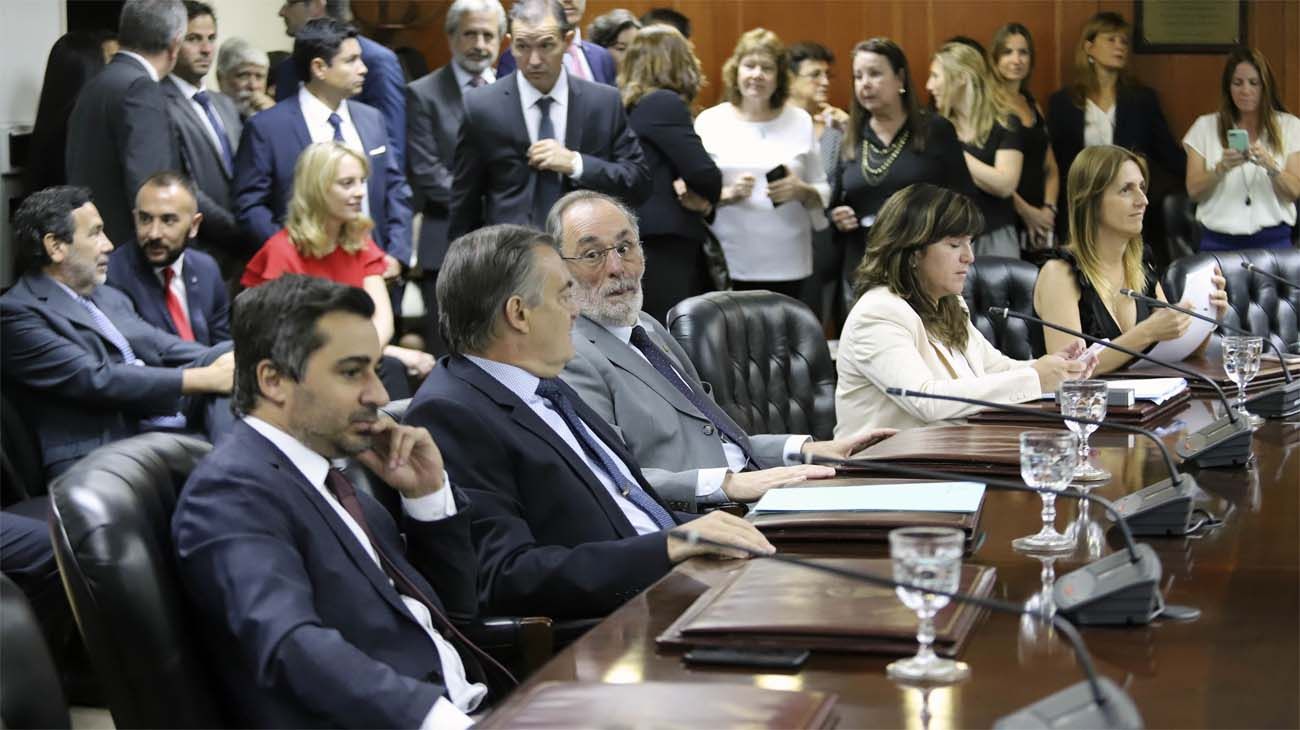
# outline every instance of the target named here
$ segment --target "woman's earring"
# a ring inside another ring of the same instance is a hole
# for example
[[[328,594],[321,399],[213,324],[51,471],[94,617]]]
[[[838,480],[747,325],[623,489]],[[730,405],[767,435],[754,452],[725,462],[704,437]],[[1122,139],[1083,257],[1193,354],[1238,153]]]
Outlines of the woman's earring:
[[[906,88],[901,88],[900,91],[900,95],[906,95],[907,91]]]

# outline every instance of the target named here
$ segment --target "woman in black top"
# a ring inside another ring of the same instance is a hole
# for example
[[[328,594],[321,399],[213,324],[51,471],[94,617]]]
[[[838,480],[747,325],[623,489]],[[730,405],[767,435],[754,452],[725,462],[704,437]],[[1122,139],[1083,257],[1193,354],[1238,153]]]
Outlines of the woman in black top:
[[[27,190],[32,192],[66,183],[65,152],[68,119],[81,89],[89,79],[103,69],[111,55],[106,52],[106,44],[114,41],[108,32],[79,30],[66,33],[55,42],[51,49],[47,63],[30,144],[26,173]]]
[[[849,123],[838,166],[832,176],[832,220],[844,245],[843,292],[851,307],[853,278],[865,251],[866,235],[883,203],[894,193],[914,183],[927,182],[971,196],[975,191],[953,126],[939,115],[923,112],[913,93],[907,61],[899,45],[887,38],[874,38],[855,45],[852,56],[854,90]]]
[[[1009,92],[1009,101],[1022,126],[1021,137],[1024,157],[1020,181],[1012,200],[1019,221],[1018,227],[1031,248],[1053,245],[1059,186],[1060,182],[1045,118],[1040,107],[1028,89],[1028,80],[1034,67],[1035,53],[1032,37],[1026,27],[1019,23],[1010,23],[1001,27],[993,37],[991,60],[993,72]]]
[[[630,44],[619,71],[618,82],[631,127],[639,137],[652,178],[653,191],[649,199],[637,208],[641,241],[650,260],[643,281],[643,310],[662,322],[668,311],[681,300],[708,290],[704,241],[709,234],[705,221],[720,198],[723,177],[696,133],[688,104],[695,98],[704,79],[689,42],[672,26],[657,25],[644,28]]]

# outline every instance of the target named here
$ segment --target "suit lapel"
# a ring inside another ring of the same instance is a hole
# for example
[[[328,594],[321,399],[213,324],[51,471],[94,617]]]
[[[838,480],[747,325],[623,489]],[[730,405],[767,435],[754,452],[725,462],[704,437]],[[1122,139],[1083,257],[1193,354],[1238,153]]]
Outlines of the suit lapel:
[[[526,152],[531,143],[518,91],[518,71],[510,73],[504,78],[509,80],[500,84],[502,96],[507,100],[508,118],[513,129],[509,138],[522,141],[520,153],[526,156]]]
[[[198,115],[190,101],[174,83],[168,78],[163,79],[160,85],[170,104],[180,116],[179,122],[190,127],[188,134],[196,139],[202,140],[201,148],[211,157],[211,161],[224,175],[228,181],[231,177],[232,171],[227,168],[220,151],[214,144],[203,121]],[[236,148],[232,144],[232,151]]]
[[[624,342],[603,327],[584,316],[579,318],[576,325],[579,332],[591,342],[617,367],[639,380],[669,403],[673,408],[692,418],[698,418],[702,415],[681,392],[652,367],[646,359],[636,352],[633,346]]]
[[[192,331],[197,341],[204,342],[208,339],[208,328],[202,305],[204,290],[199,277],[192,267],[188,255],[182,263],[182,278],[185,283],[189,319]]]
[[[580,151],[582,147],[581,142],[583,138],[583,115],[580,110],[582,106],[582,81],[570,75],[568,82],[568,94],[565,141],[566,148],[573,151]]]
[[[25,279],[34,297],[40,301],[51,311],[70,321],[80,325],[99,335],[108,347],[110,352],[117,352],[116,346],[107,339],[99,329],[88,311],[65,292],[54,281],[44,274],[39,274]]]
[[[287,98],[286,100],[290,105],[288,110],[292,119],[292,127],[298,140],[300,150],[304,149],[312,143],[311,137],[295,90],[294,95]]]
[[[155,321],[164,322],[167,330],[172,334],[178,334],[173,321],[166,307],[166,294],[157,275],[140,250],[138,242],[132,242],[125,244],[132,247],[130,260],[141,286],[145,287],[149,295],[145,297],[148,306],[152,311]]]
[[[463,93],[458,83],[456,75],[449,64],[441,69],[435,79],[434,93],[440,97],[441,112],[452,117],[447,127],[454,128],[458,127],[464,116]]]

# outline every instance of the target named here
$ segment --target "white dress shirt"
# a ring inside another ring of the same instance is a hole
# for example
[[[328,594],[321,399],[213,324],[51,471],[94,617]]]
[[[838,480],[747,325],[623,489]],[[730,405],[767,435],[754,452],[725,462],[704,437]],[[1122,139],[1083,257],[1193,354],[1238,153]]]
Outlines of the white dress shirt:
[[[567,71],[562,70],[550,92],[544,94],[531,85],[520,72],[516,72],[518,90],[530,144],[537,143],[541,121],[541,111],[536,102],[544,96],[549,96],[554,102],[548,111],[555,133],[555,140],[564,145],[566,140],[568,104],[569,100]],[[568,177],[576,181],[580,178],[583,168],[582,155],[575,152],[574,172]]]
[[[298,98],[303,117],[312,143],[327,142],[334,140],[334,129],[329,120],[330,114],[337,113],[341,120],[340,128],[344,144],[369,160],[369,155],[351,118],[347,100],[341,103],[336,111],[331,109],[322,101],[312,94],[305,85],[299,89]],[[365,186],[363,197],[363,212],[366,216],[370,215],[368,186]]]
[[[143,66],[152,80],[157,83],[160,79],[157,70],[149,61],[142,56],[138,54],[121,48],[117,53],[133,59]]]
[[[420,727],[459,730],[471,726],[474,722],[465,714],[476,709],[488,691],[482,683],[471,683],[467,680],[462,660],[454,647],[434,629],[429,608],[415,598],[401,595],[402,602],[433,641],[439,656],[448,698],[440,696],[424,719]],[[382,568],[378,555],[365,532],[327,488],[325,482],[331,463],[289,434],[258,418],[249,416],[243,421],[268,440],[296,467],[343,522],[378,567]],[[444,488],[433,494],[415,499],[402,498],[403,509],[410,517],[422,521],[433,521],[456,514],[449,481],[444,472]]]
[[[1084,146],[1088,147],[1113,144],[1113,139],[1117,104],[1113,104],[1109,110],[1104,111],[1089,98],[1085,101],[1084,118]]]
[[[462,95],[468,90],[472,88],[471,81],[476,77],[453,60],[451,64],[452,71]],[[476,76],[484,79],[484,85],[493,83],[496,79],[495,71],[489,66]]]
[[[542,421],[546,423],[584,463],[606,489],[612,499],[640,536],[661,530],[648,515],[623,495],[619,488],[605,472],[603,467],[592,460],[562,416],[547,400],[536,394],[540,378],[516,366],[479,357],[466,355],[467,359],[480,367],[490,376],[521,399]],[[634,484],[638,483],[625,463],[602,439],[589,429],[591,434],[612,462],[616,464],[625,480]]]
[[[176,295],[187,320],[190,320],[186,286],[183,276],[183,263],[185,255],[183,251],[170,266],[154,268],[155,274],[166,291],[167,287]],[[171,269],[173,274],[169,288],[164,274],[165,269]]]
[[[213,126],[204,109],[194,98],[195,94],[202,90],[174,74],[170,74],[169,79],[177,86],[188,101],[191,108],[197,116],[210,139],[220,158],[222,147],[220,139],[220,132]],[[213,115],[217,114],[214,106]],[[235,145],[231,144],[232,152]],[[212,92],[208,92],[211,98]]]

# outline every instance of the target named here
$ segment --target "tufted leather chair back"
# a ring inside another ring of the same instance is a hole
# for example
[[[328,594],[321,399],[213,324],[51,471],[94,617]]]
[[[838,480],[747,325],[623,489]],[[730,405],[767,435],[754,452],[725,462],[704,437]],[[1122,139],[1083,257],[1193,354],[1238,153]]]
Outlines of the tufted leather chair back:
[[[181,489],[193,468],[212,448],[204,441],[176,434],[146,433],[96,449],[54,480],[50,487],[53,510],[52,534],[56,556],[77,622],[98,678],[105,690],[115,725],[120,728],[159,727],[223,727],[216,681],[209,673],[187,600],[175,566],[170,521]]]
[[[1232,252],[1208,252],[1182,258],[1171,263],[1161,282],[1167,298],[1174,303],[1180,300],[1187,273],[1210,261],[1216,261],[1225,275],[1230,309],[1224,320],[1227,324],[1244,328],[1257,335],[1268,335],[1278,347],[1293,354],[1300,353],[1300,333],[1297,323],[1300,318],[1300,290],[1243,269],[1240,262],[1247,260],[1259,268],[1294,282],[1300,282],[1300,249],[1249,249]]]
[[[0,657],[0,725],[9,728],[70,728],[70,718],[58,674],[36,616],[21,589],[6,576],[0,574],[0,644],[4,645]]]
[[[765,291],[727,292],[713,292],[683,300],[669,312],[667,326],[699,372],[717,402],[746,432],[759,434],[786,433],[812,434],[816,439],[832,439],[835,421],[834,400],[836,373],[820,323],[807,306],[787,296]]]
[[[1175,258],[1190,255],[1200,250],[1201,226],[1195,217],[1196,206],[1184,192],[1166,194],[1162,202],[1162,212],[1170,255]]]
[[[995,318],[988,314],[989,307],[1003,307],[1029,315],[1034,315],[1033,296],[1038,270],[1033,264],[1017,259],[993,256],[977,257],[970,267],[963,294],[973,324],[1002,353],[1015,359],[1030,360],[1043,354],[1044,346],[1041,328],[1023,320]]]

